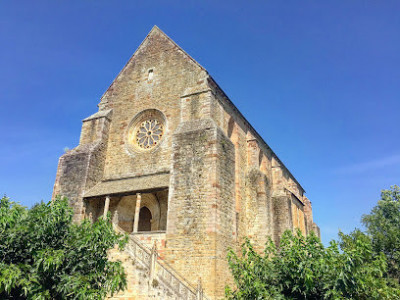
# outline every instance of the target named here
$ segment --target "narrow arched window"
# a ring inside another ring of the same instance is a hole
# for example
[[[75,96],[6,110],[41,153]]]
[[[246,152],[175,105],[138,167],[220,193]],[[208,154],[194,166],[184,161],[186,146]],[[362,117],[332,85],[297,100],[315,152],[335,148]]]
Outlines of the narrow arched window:
[[[153,69],[150,69],[148,72],[148,82],[151,82],[153,78]]]

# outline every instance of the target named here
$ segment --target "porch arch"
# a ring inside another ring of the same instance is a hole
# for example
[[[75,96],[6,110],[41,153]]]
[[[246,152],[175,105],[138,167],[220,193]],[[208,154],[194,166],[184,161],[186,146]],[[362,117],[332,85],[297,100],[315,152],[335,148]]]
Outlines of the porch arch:
[[[143,208],[147,208],[151,214],[151,218],[150,222],[151,224],[150,228],[152,232],[153,231],[159,230],[160,220],[160,205],[158,200],[154,194],[150,193],[145,193],[147,194],[142,194],[141,198],[141,202],[139,216],[139,225],[140,223],[140,212],[141,212]]]

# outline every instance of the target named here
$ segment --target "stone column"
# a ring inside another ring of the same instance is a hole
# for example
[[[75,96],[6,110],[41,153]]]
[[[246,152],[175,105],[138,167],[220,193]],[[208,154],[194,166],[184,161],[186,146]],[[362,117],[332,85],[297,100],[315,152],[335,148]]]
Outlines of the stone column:
[[[151,250],[150,260],[150,264],[149,281],[150,285],[152,285],[154,278],[155,280],[156,264],[158,256],[156,243],[155,241]]]
[[[104,209],[103,218],[106,218],[107,216],[108,210],[109,212],[110,196],[106,196]]]
[[[138,232],[139,215],[141,204],[141,194],[137,192],[135,212],[134,221],[134,226],[133,231],[134,233]]]

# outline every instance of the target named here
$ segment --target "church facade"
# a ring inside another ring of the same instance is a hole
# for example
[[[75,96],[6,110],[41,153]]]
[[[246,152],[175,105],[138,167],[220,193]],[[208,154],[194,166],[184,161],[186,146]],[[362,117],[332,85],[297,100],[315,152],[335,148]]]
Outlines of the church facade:
[[[225,285],[230,282],[230,273],[227,263],[227,248],[237,248],[243,241],[244,237],[249,237],[258,249],[262,250],[269,236],[277,243],[284,230],[298,228],[305,234],[315,230],[319,235],[319,229],[313,221],[311,202],[307,198],[302,187],[268,145],[254,129],[204,68],[193,59],[158,28],[154,27],[101,98],[97,112],[83,121],[79,145],[60,157],[53,194],[67,196],[74,211],[74,218],[78,222],[84,218],[96,219],[109,213],[117,228],[134,236],[150,248],[156,243],[160,257],[189,282],[195,285],[201,279],[205,294],[211,299],[223,298]]]

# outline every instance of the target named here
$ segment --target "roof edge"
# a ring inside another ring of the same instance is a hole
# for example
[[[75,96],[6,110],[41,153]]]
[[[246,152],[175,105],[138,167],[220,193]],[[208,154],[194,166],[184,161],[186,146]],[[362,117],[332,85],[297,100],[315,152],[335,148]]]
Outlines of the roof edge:
[[[253,132],[255,136],[259,141],[263,143],[266,148],[270,150],[272,154],[288,173],[299,186],[302,189],[303,193],[307,193],[303,187],[297,180],[295,177],[286,166],[272,149],[266,142],[253,126],[251,124],[241,112],[227,95],[211,75],[209,75],[209,77],[213,84],[215,84],[218,89],[223,93],[223,95],[227,100],[229,105],[231,105],[235,112],[237,112],[240,117],[242,118],[245,123]]]

